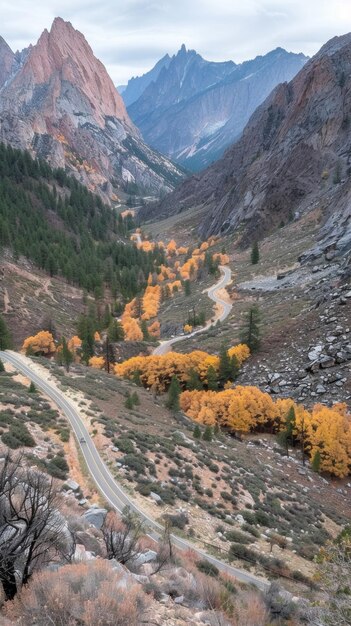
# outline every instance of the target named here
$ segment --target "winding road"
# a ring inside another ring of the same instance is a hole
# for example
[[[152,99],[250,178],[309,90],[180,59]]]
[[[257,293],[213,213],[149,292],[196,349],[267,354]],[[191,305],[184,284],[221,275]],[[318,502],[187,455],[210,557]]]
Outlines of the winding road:
[[[231,281],[231,269],[225,266],[220,266],[220,270],[222,275],[219,281],[214,285],[208,289],[208,297],[217,305],[221,307],[222,311],[213,321],[209,321],[205,326],[185,335],[178,336],[165,341],[161,341],[159,345],[154,349],[153,354],[159,355],[164,354],[171,350],[172,346],[177,343],[184,340],[206,331],[217,323],[217,321],[224,321],[228,316],[232,308],[232,304],[221,297],[218,292],[226,288]]]
[[[150,534],[155,540],[159,540],[163,530],[162,526],[149,517],[146,513],[135,504],[111,474],[102,459],[76,406],[69,400],[65,396],[54,383],[45,380],[28,358],[11,351],[0,351],[0,358],[7,362],[29,379],[50,398],[63,411],[70,423],[79,443],[87,468],[100,492],[115,510],[121,513],[126,505],[143,519],[150,530]],[[172,543],[180,550],[192,550],[213,564],[220,570],[236,578],[242,582],[253,585],[263,591],[267,590],[270,584],[267,580],[259,578],[243,570],[234,567],[208,554],[191,543],[172,534]]]

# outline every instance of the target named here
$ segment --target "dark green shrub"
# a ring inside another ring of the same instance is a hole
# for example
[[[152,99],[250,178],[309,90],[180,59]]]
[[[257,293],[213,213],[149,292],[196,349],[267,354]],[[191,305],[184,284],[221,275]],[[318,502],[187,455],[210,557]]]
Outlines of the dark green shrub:
[[[257,528],[249,524],[246,523],[242,525],[242,530],[249,533],[255,537],[258,538],[260,537],[260,533]]]
[[[232,543],[229,550],[229,556],[235,558],[247,560],[253,563],[257,563],[257,554],[253,551],[248,548],[244,545],[237,543]]]
[[[120,451],[126,454],[131,454],[135,452],[134,444],[132,440],[126,437],[121,437],[119,438],[114,440],[114,444],[118,447]]]
[[[209,576],[214,577],[218,577],[219,573],[219,571],[217,567],[212,563],[204,559],[199,561],[196,564],[197,569],[201,572]]]
[[[249,544],[253,542],[252,537],[237,530],[234,529],[229,531],[225,535],[228,540],[232,542],[244,544]]]
[[[48,473],[52,476],[63,480],[67,478],[67,474],[69,470],[69,467],[65,459],[61,455],[57,455],[48,462],[46,466]]]

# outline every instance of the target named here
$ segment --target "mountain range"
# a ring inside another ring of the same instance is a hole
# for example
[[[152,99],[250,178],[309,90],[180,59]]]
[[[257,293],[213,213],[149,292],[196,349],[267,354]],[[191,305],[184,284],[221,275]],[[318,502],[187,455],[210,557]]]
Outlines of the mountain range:
[[[205,215],[199,230],[200,237],[240,231],[243,243],[257,239],[311,210],[320,215],[321,239],[314,251],[316,255],[330,252],[343,254],[351,251],[351,138],[350,132],[351,86],[351,33],[331,39],[300,71],[292,81],[279,84],[251,117],[240,139],[227,151],[223,157],[203,172],[193,176],[159,204],[143,211],[143,218],[167,216],[194,207],[205,207]]]
[[[13,53],[4,40],[0,38],[0,140],[18,148],[31,150],[32,155],[44,158],[54,167],[65,167],[76,175],[79,181],[108,200],[118,197],[119,190],[157,194],[169,191],[184,177],[184,172],[164,157],[148,147],[128,115],[123,101],[102,63],[96,58],[84,36],[61,18],[56,18],[49,33],[45,28],[37,43],[21,52]]]
[[[246,62],[239,64],[232,62],[211,62],[204,60],[195,50],[187,50],[184,44],[178,53],[171,58],[167,55],[161,59],[151,71],[139,78],[133,78],[121,93],[131,118],[139,129],[148,144],[188,169],[198,171],[222,156],[224,150],[238,138],[251,115],[277,84],[292,79],[308,59],[302,54],[290,53],[280,48]]]

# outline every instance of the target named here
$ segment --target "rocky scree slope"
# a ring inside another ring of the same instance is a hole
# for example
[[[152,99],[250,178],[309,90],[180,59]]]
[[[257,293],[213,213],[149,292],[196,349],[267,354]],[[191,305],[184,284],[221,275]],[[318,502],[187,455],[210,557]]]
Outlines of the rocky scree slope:
[[[222,156],[226,147],[239,137],[251,114],[279,82],[292,79],[308,59],[304,55],[289,53],[279,48],[269,53],[238,65],[232,62],[208,62],[193,50],[186,50],[184,44],[179,51],[159,73],[133,103],[128,102],[130,89],[122,94],[130,116],[142,132],[145,139],[150,145],[191,170],[200,170]]]
[[[309,61],[291,82],[279,85],[253,115],[246,127],[240,140],[227,151],[222,159],[203,172],[190,178],[160,204],[142,212],[142,218],[147,219],[175,214],[191,207],[204,206],[208,210],[200,228],[200,235],[204,238],[212,234],[226,233],[238,230],[243,234],[243,243],[258,238],[306,212],[317,207],[322,212],[324,227],[320,232],[321,241],[317,255],[332,248],[341,254],[347,254],[351,248],[350,196],[351,192],[350,172],[351,144],[349,128],[351,99],[351,33],[333,39],[323,46],[319,53]]]
[[[132,185],[139,190],[157,194],[161,191],[171,191],[184,175],[177,167],[145,145],[139,132],[131,122],[122,99],[116,90],[104,66],[94,55],[84,36],[61,18],[56,18],[49,33],[45,28],[37,43],[21,53],[14,54],[3,40],[0,41],[0,140],[9,143],[15,147],[30,150],[32,154],[46,159],[54,167],[66,167],[75,174],[80,181],[94,191],[100,192],[105,200],[113,198],[114,192]]]

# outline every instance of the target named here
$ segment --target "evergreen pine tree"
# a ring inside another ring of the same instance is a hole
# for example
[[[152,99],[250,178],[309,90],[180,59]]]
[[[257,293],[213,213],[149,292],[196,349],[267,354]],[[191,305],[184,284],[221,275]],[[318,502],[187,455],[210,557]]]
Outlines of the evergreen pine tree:
[[[133,404],[136,406],[139,406],[140,404],[140,400],[138,395],[136,391],[134,391],[132,395]]]
[[[146,320],[142,320],[140,326],[141,330],[143,334],[143,340],[145,341],[149,341],[150,339],[150,335],[148,329]]]
[[[139,370],[135,370],[132,376],[132,382],[137,385],[140,386],[141,386],[142,383],[141,382],[140,372]]]
[[[321,459],[320,451],[318,450],[317,450],[314,455],[312,461],[312,470],[318,473],[320,469]]]
[[[198,424],[196,424],[193,431],[193,435],[194,439],[201,439],[201,432],[200,428]]]
[[[259,242],[255,241],[252,246],[251,255],[251,263],[254,264],[258,264],[259,260],[259,248],[258,243]]]
[[[180,387],[179,382],[176,376],[173,376],[171,382],[168,392],[168,397],[166,403],[167,408],[168,408],[174,411],[178,411],[179,409],[179,403]]]
[[[190,391],[197,390],[201,390],[203,389],[203,385],[198,373],[193,367],[189,372],[189,378],[186,384],[187,389]]]
[[[5,371],[5,369],[3,361],[0,359],[0,373]]]
[[[28,390],[29,393],[36,393],[37,390],[35,384],[31,380]]]
[[[205,429],[203,434],[202,439],[207,442],[211,442],[212,440],[212,430],[211,426],[207,425]]]
[[[65,367],[67,372],[69,372],[70,365],[71,365],[74,359],[73,353],[69,350],[65,337],[62,337],[62,349],[61,354],[62,362]]]
[[[259,350],[260,346],[260,312],[257,306],[253,305],[249,310],[246,315],[245,322],[241,332],[241,341],[249,347],[251,352],[255,352]]]
[[[11,348],[12,346],[12,339],[3,316],[0,315],[0,350],[6,350]]]
[[[221,387],[223,387],[225,383],[233,379],[233,363],[231,357],[229,356],[227,348],[225,344],[222,344],[219,357],[219,363],[218,380]]]
[[[110,342],[116,342],[123,341],[124,339],[124,331],[122,325],[117,319],[113,319],[110,323],[107,332]]]
[[[128,394],[124,404],[125,407],[130,410],[133,409],[134,404],[132,396],[131,396],[128,391]]]
[[[190,280],[185,280],[184,283],[184,290],[185,296],[190,296],[191,294],[191,285]]]
[[[287,456],[289,457],[289,443],[294,443],[294,430],[296,423],[296,419],[295,410],[293,406],[291,406],[286,417],[286,420],[284,429],[280,431],[277,438],[280,444],[285,447]]]
[[[102,325],[104,329],[108,328],[111,322],[112,318],[110,310],[110,306],[107,304],[106,303],[105,308],[102,323]]]
[[[208,368],[206,376],[207,380],[207,386],[208,390],[215,391],[219,390],[218,389],[218,378],[217,373],[214,367],[212,365],[208,367]]]

